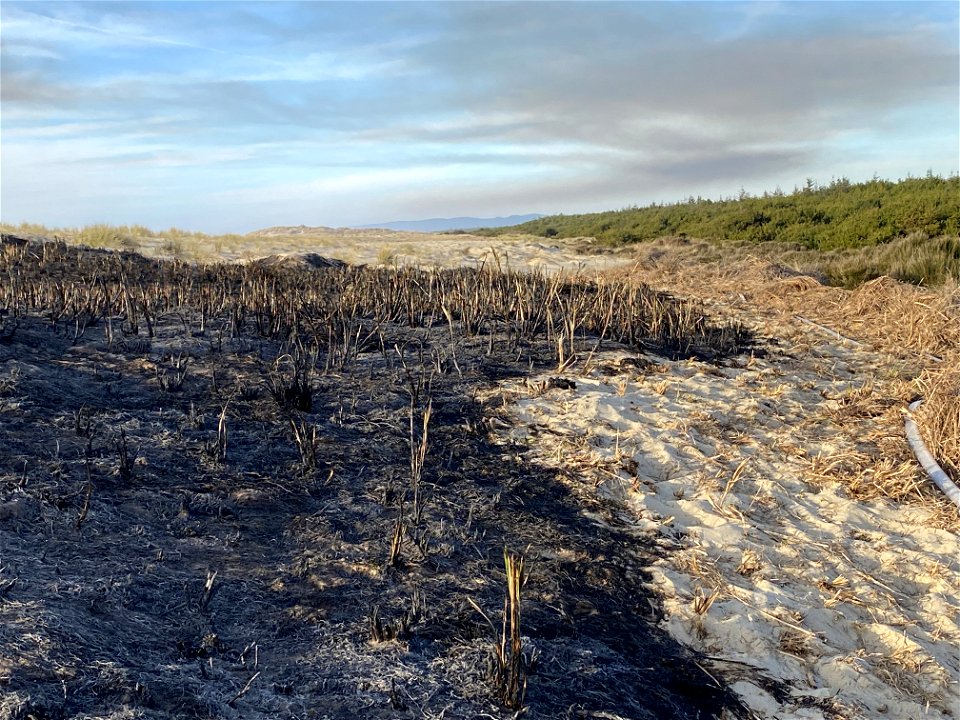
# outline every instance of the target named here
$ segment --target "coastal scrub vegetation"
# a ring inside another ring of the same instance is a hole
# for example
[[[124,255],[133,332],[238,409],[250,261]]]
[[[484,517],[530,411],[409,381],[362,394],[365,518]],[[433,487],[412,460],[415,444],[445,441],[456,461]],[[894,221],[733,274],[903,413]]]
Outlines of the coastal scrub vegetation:
[[[843,177],[821,186],[812,180],[788,194],[778,189],[756,198],[743,191],[735,198],[716,200],[693,197],[674,204],[657,204],[599,213],[547,216],[515,227],[482,230],[477,233],[492,236],[521,232],[547,238],[592,237],[609,246],[622,246],[666,237],[703,239],[719,245],[725,251],[759,251],[764,257],[793,259],[821,273],[829,283],[851,287],[885,274],[915,284],[938,285],[950,278],[960,279],[960,177],[928,175],[922,178],[910,178],[896,182],[878,179],[856,184]]]
[[[821,187],[812,180],[788,194],[778,190],[756,198],[743,191],[737,198],[718,200],[691,197],[675,204],[656,204],[600,213],[548,216],[507,229],[491,229],[483,232],[494,235],[520,231],[545,237],[593,237],[613,244],[639,242],[666,236],[687,236],[721,241],[786,242],[809,248],[828,250],[884,244],[913,233],[925,233],[930,236],[957,236],[960,231],[960,176],[946,178],[930,175],[896,182],[877,179],[862,183],[852,183],[844,177]]]

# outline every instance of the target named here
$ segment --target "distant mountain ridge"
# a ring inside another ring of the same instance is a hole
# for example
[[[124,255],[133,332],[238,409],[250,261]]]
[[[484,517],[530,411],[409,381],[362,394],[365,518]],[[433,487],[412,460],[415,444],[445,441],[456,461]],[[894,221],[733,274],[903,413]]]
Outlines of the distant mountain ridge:
[[[434,218],[418,220],[396,221],[374,224],[353,226],[358,229],[387,229],[401,231],[424,232],[437,232],[453,230],[468,230],[480,228],[506,227],[536,220],[543,217],[540,213],[488,218],[466,217],[440,218]]]

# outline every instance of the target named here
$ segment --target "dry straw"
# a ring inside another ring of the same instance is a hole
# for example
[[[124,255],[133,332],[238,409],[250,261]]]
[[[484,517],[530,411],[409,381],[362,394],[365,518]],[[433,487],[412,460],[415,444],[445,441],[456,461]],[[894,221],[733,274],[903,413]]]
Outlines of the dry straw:
[[[507,590],[504,603],[503,623],[500,641],[495,650],[492,680],[500,702],[509,709],[520,710],[523,706],[527,684],[526,671],[520,627],[520,592],[525,579],[523,557],[510,552],[504,547],[504,561],[506,574]]]
[[[930,368],[923,373],[917,382],[922,394],[924,401],[916,413],[916,419],[925,443],[937,459],[944,471],[956,481],[960,481],[960,350],[945,357],[941,367]]]
[[[856,497],[885,497],[902,501],[920,502],[932,508],[945,526],[956,526],[960,519],[953,505],[945,502],[920,469],[909,448],[902,427],[901,409],[917,395],[926,399],[916,417],[925,440],[946,472],[956,481],[960,481],[960,402],[957,380],[960,348],[960,286],[950,280],[938,289],[922,288],[882,276],[851,290],[823,285],[818,277],[759,256],[725,256],[715,248],[697,241],[661,240],[637,249],[638,262],[624,275],[684,295],[707,298],[754,313],[763,324],[773,319],[779,329],[804,319],[867,348],[880,351],[901,369],[894,377],[864,377],[870,388],[869,396],[858,399],[835,419],[868,450],[839,453],[817,461],[811,472],[822,479],[842,480]],[[782,263],[790,260],[780,252]]]

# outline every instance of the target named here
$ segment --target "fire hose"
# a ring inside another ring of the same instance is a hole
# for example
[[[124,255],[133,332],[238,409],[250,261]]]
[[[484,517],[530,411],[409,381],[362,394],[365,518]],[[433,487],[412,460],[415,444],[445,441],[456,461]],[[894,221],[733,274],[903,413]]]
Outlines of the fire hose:
[[[918,427],[909,413],[905,413],[905,426],[907,438],[919,462],[930,477],[947,496],[953,502],[960,508],[960,488],[949,478],[944,470],[939,465],[924,443]],[[923,401],[917,400],[910,404],[908,409],[912,413]]]

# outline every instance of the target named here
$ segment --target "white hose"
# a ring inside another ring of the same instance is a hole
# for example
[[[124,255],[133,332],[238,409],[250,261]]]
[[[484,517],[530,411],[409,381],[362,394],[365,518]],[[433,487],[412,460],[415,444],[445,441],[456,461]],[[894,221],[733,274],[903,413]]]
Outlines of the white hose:
[[[837,339],[857,347],[863,346],[860,342],[847,337],[832,329],[800,315],[794,315],[797,319],[809,325],[819,329],[829,335]]]
[[[947,475],[927,448],[916,424],[909,413],[905,413],[905,426],[907,438],[916,457],[929,476],[954,504],[960,507],[960,489]],[[805,323],[817,328],[838,339],[860,346],[859,342],[846,337],[831,328],[822,325],[800,315],[794,316]],[[911,413],[921,404],[923,400],[917,400],[910,404],[908,408]],[[941,358],[925,353],[926,357],[936,362],[940,362]]]
[[[911,416],[908,413],[905,417],[905,427],[908,440],[918,460],[930,477],[947,496],[953,502],[960,508],[960,488],[952,481],[938,464],[926,446],[921,436],[918,428]],[[909,404],[909,411],[913,412],[921,403],[921,399]]]

